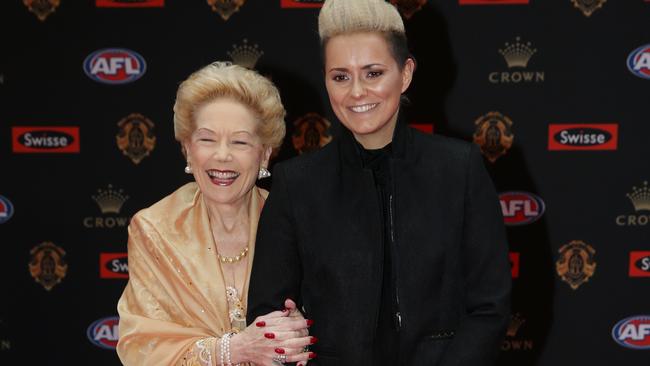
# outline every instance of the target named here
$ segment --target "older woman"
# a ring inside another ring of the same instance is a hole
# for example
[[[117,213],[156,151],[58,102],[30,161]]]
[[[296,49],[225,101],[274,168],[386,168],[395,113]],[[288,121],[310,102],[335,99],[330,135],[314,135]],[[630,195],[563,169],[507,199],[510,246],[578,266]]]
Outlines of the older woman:
[[[304,362],[310,357],[302,348],[316,340],[307,336],[308,322],[295,309],[295,304],[288,300],[283,306],[287,308],[260,317],[248,328],[245,323],[247,296],[258,218],[268,193],[255,186],[256,179],[270,176],[267,167],[272,148],[279,146],[285,133],[284,110],[277,90],[270,81],[251,70],[224,63],[215,63],[198,70],[179,86],[174,111],[175,137],[181,144],[187,160],[186,173],[193,175],[196,182],[187,184],[152,206],[137,213],[130,223],[128,248],[130,279],[118,304],[120,336],[117,349],[121,361],[126,365],[228,365],[252,362],[258,365],[270,365],[277,361]]]
[[[403,22],[396,9],[383,0],[326,0],[319,15],[319,31],[323,48],[325,83],[332,108],[344,128],[341,136],[318,152],[276,165],[272,191],[260,220],[257,251],[249,291],[249,318],[280,307],[285,297],[295,298],[315,324],[309,331],[321,341],[312,349],[318,354],[317,365],[411,365],[472,366],[489,365],[495,360],[509,317],[510,272],[504,228],[497,197],[476,145],[412,130],[399,117],[401,95],[408,89],[416,65],[409,55]]]

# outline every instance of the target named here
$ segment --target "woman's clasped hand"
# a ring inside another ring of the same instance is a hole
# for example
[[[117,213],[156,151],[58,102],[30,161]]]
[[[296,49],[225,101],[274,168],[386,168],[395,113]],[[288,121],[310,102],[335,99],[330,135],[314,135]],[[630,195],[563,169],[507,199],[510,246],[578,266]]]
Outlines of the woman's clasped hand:
[[[316,356],[314,352],[308,351],[308,346],[317,342],[316,338],[309,335],[307,328],[313,324],[312,320],[304,318],[296,308],[294,301],[288,300],[285,303],[286,309],[279,311],[275,311],[265,315],[257,317],[253,323],[235,337],[241,337],[241,342],[248,349],[232,350],[233,354],[241,354],[243,358],[249,360],[257,365],[277,365],[277,362],[284,363],[297,363],[304,366],[308,361]]]

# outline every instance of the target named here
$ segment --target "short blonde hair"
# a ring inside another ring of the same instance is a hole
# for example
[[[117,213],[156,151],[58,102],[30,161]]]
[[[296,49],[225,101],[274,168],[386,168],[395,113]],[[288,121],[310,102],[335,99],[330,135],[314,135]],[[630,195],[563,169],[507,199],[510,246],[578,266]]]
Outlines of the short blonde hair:
[[[392,5],[383,0],[326,0],[319,14],[318,22],[320,39],[323,43],[332,37],[341,34],[369,31],[374,32],[405,34],[405,28],[401,17],[397,9]]]
[[[286,128],[284,119],[286,112],[282,104],[278,90],[270,80],[254,71],[228,62],[215,62],[196,71],[180,84],[173,109],[174,113],[174,130],[176,140],[182,143],[188,139],[196,128],[195,121],[195,114],[198,109],[205,104],[220,98],[229,98],[239,102],[249,108],[259,119],[258,133],[264,145],[276,148],[281,145],[285,135]]]

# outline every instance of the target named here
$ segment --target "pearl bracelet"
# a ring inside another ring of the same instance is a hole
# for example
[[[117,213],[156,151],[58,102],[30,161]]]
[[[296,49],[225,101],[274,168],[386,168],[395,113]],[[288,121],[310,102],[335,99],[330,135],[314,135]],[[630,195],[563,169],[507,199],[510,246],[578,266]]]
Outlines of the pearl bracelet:
[[[231,361],[230,342],[230,338],[236,333],[228,332],[223,335],[220,341],[220,364],[224,366],[237,366],[241,364],[233,365]]]

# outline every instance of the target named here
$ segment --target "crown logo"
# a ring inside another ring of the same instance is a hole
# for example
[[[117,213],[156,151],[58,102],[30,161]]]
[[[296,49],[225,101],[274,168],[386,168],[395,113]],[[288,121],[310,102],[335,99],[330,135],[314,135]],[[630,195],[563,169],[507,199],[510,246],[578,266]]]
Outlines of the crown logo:
[[[499,53],[503,56],[508,65],[508,68],[519,67],[526,68],[530,59],[537,51],[537,49],[533,49],[530,42],[524,43],[526,44],[520,42],[520,37],[516,37],[515,43],[506,42],[504,49],[499,49]]]
[[[518,313],[511,316],[510,322],[507,329],[507,336],[512,337],[516,336],[517,333],[520,327],[525,323],[525,319],[521,316],[522,315]]]
[[[632,192],[625,195],[631,200],[631,201],[634,206],[636,212],[637,211],[646,210],[650,211],[650,189],[648,186],[648,182],[644,180],[643,187],[639,188],[635,187],[632,188]]]
[[[98,194],[91,197],[97,203],[100,209],[103,214],[109,213],[113,213],[118,214],[126,200],[130,197],[124,194],[122,189],[118,190],[114,190],[110,183],[107,190],[99,189],[97,190]]]
[[[254,68],[258,60],[264,53],[263,51],[258,49],[258,45],[249,45],[247,39],[244,39],[242,45],[233,45],[233,50],[226,53],[230,56],[234,63],[240,66],[250,69]]]

